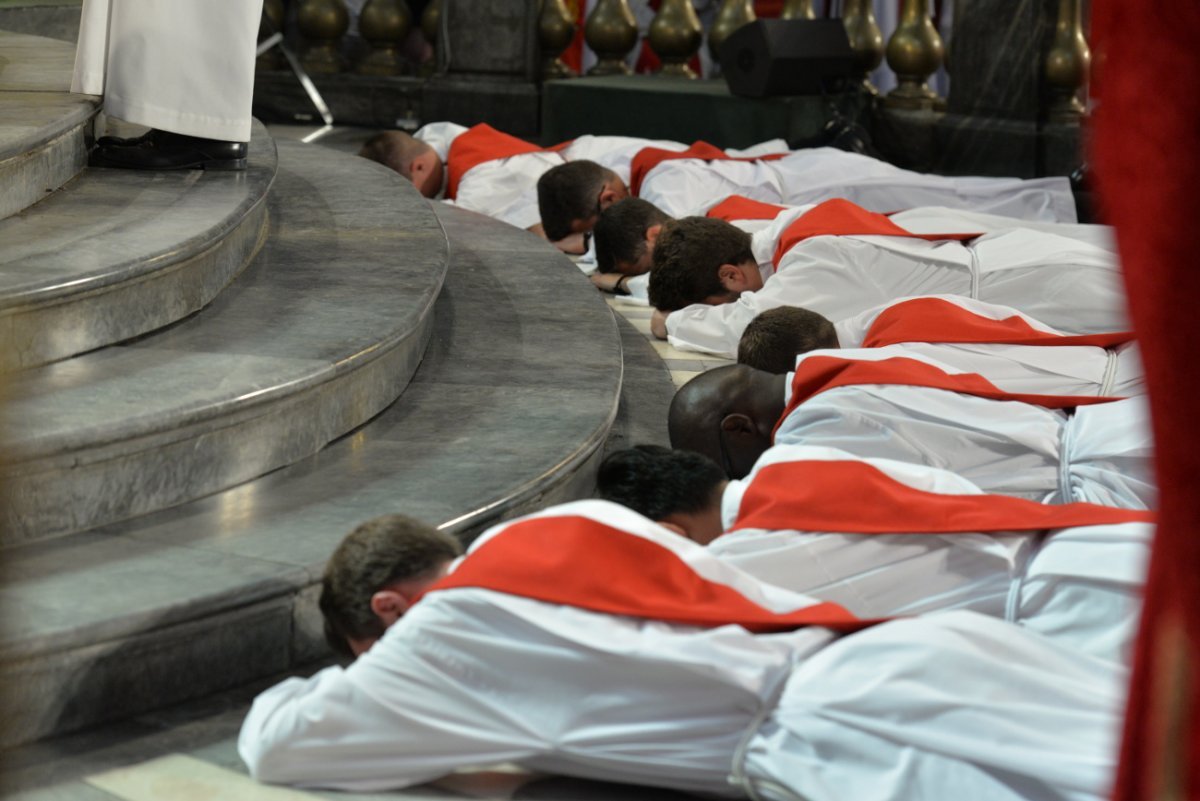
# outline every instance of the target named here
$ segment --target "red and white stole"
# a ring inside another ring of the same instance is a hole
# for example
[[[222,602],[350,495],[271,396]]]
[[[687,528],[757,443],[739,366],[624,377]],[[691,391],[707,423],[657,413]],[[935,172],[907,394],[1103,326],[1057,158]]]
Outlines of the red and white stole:
[[[566,142],[551,148],[544,148],[497,130],[485,122],[472,127],[455,138],[450,145],[447,157],[447,183],[445,195],[446,199],[454,199],[463,176],[472,168],[486,162],[536,152],[553,152],[561,149],[571,142]]]
[[[781,213],[787,209],[787,207],[756,200],[740,195],[731,195],[709,209],[704,216],[729,222],[736,220],[773,220]]]
[[[603,501],[584,501],[553,508],[543,513],[495,527],[479,538],[453,571],[430,589],[429,593],[473,587],[596,612],[705,627],[735,624],[756,632],[786,631],[813,624],[848,632],[870,625],[837,604],[823,602],[767,585],[716,559],[705,549],[624,508]],[[600,517],[619,523],[621,527],[601,521]]]
[[[1014,497],[988,494],[945,494],[916,488],[870,463],[853,460],[815,460],[778,461],[760,467],[747,483],[732,531],[744,529],[809,531],[864,534],[909,533],[1037,532],[1068,527],[1154,521],[1154,513],[1083,503],[1049,505]]]
[[[748,162],[777,160],[791,154],[787,152],[755,156],[737,157],[728,155],[724,150],[703,141],[696,141],[684,151],[674,151],[651,147],[643,149],[634,155],[631,161],[631,172],[630,191],[632,195],[638,196],[645,177],[653,168],[666,161],[685,159],[696,159],[706,161],[739,161]]]
[[[1070,335],[1034,326],[1034,321],[1019,312],[1003,317],[992,315],[987,308],[969,308],[951,299],[929,297],[904,300],[885,308],[871,324],[860,347],[870,348],[910,342],[947,343],[981,343],[1046,346],[1088,345],[1106,348],[1130,342],[1135,338],[1132,331],[1078,335]]]
[[[1120,398],[1100,396],[1065,396],[1010,392],[997,386],[978,373],[950,373],[930,363],[909,357],[891,357],[879,360],[857,360],[821,353],[802,357],[792,376],[789,402],[775,427],[774,433],[788,416],[805,401],[821,393],[838,387],[868,385],[896,385],[934,388],[996,400],[1018,401],[1048,408],[1072,408],[1083,405],[1111,402]]]
[[[777,269],[782,258],[792,247],[809,238],[828,235],[841,236],[854,236],[871,235],[901,237],[938,241],[948,240],[965,241],[981,236],[983,233],[940,233],[918,234],[903,228],[882,214],[868,211],[845,199],[835,198],[821,203],[798,217],[784,230],[777,243],[772,262]]]

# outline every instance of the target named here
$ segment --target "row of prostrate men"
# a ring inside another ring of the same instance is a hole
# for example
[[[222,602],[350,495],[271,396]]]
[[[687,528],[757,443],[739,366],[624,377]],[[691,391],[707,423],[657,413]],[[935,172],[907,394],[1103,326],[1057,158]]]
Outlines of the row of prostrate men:
[[[677,391],[668,418],[672,449],[646,445],[615,452],[600,467],[596,499],[562,505],[492,527],[463,554],[453,537],[397,515],[368,521],[347,536],[327,564],[320,602],[329,642],[350,664],[287,680],[256,698],[238,743],[252,774],[262,781],[361,790],[408,786],[475,766],[511,761],[536,771],[760,799],[1099,799],[1110,790],[1156,491],[1136,346],[1127,321],[1110,231],[1077,223],[1067,181],[939,177],[906,172],[864,156],[827,149],[787,152],[773,143],[742,152],[616,137],[586,137],[546,150],[486,128],[434,124],[412,137],[391,132],[369,142],[363,152],[402,172],[421,190],[542,234],[569,250],[592,250],[601,288],[644,295],[656,309],[655,327],[677,346],[737,357],[739,363],[704,372]]]

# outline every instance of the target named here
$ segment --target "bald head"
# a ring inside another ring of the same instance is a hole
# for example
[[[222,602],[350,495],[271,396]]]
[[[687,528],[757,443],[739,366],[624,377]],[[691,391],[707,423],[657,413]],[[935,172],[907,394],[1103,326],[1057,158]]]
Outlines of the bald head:
[[[701,453],[716,462],[732,478],[740,478],[747,474],[757,459],[771,444],[771,433],[784,408],[784,384],[787,376],[767,373],[742,365],[729,365],[704,372],[679,389],[670,405],[668,425],[672,447]]]

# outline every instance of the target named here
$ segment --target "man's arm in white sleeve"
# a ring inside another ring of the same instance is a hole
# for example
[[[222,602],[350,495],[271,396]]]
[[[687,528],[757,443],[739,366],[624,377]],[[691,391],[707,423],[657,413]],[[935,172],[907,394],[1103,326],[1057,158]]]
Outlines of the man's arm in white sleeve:
[[[775,298],[769,283],[761,291],[744,293],[734,302],[714,306],[695,304],[669,314],[666,318],[667,339],[671,345],[682,350],[708,352],[732,359],[736,357],[739,340],[747,325],[761,312],[785,304],[784,300]]]
[[[517,756],[495,740],[486,725],[472,725],[471,720],[481,716],[458,698],[430,691],[437,678],[418,664],[411,670],[392,670],[377,663],[364,670],[358,663],[349,670],[330,667],[307,679],[291,678],[257,696],[243,724],[238,741],[238,751],[254,778],[269,783],[363,791],[399,788],[430,781],[464,767],[502,762]]]

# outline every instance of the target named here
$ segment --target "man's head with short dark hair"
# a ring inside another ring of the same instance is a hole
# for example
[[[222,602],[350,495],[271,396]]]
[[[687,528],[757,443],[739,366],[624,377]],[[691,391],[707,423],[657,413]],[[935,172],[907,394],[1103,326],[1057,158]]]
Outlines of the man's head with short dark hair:
[[[430,145],[404,132],[398,131],[385,131],[368,139],[359,151],[359,156],[381,163],[408,179],[426,197],[435,197],[442,186],[444,170],[440,157]]]
[[[664,224],[673,219],[648,201],[637,198],[628,198],[615,203],[601,213],[594,229],[597,269],[600,273],[619,273],[630,276],[642,274],[650,270],[654,244]]]
[[[324,620],[325,638],[332,649],[341,656],[353,658],[370,646],[401,615],[423,590],[443,575],[449,563],[460,555],[461,547],[453,537],[428,525],[402,515],[387,515],[363,523],[345,537],[331,556],[324,573],[319,604]]]
[[[762,287],[763,281],[752,251],[750,234],[724,221],[702,217],[687,217],[664,224],[655,242],[649,285],[649,298],[652,306],[662,311],[670,312],[698,303],[717,305],[735,300],[743,291],[753,291]]]
[[[739,341],[737,357],[738,363],[771,373],[787,373],[794,369],[797,355],[814,350],[838,348],[839,344],[834,325],[822,315],[801,307],[783,306],[762,312],[748,324]]]
[[[547,239],[555,243],[574,233],[584,233],[593,229],[601,212],[614,203],[629,196],[628,189],[625,183],[615,172],[592,161],[578,160],[555,166],[541,175],[537,184],[539,212]]]
[[[649,518],[681,531],[689,538],[704,545],[723,533],[721,514],[721,498],[727,479],[721,467],[707,457],[695,452],[671,449],[653,445],[642,445],[614,452],[601,463],[597,478],[597,495],[603,499],[619,503]]]
[[[771,444],[771,436],[776,423],[784,411],[785,376],[768,373],[738,364],[714,368],[698,375],[677,391],[669,408],[668,431],[672,447],[697,452],[717,463],[730,478],[741,478],[748,474],[758,458]]]

